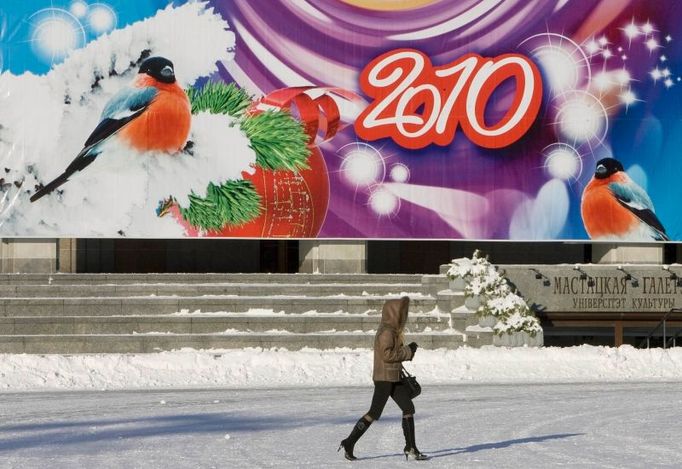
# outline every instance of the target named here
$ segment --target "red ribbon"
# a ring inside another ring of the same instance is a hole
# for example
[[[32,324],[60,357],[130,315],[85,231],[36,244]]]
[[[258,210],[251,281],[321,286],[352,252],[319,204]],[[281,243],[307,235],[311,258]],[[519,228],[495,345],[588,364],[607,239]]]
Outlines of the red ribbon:
[[[346,124],[342,123],[339,109],[337,103],[329,94],[335,94],[349,101],[356,103],[362,100],[357,94],[341,88],[304,86],[278,89],[266,95],[252,105],[248,112],[252,114],[259,114],[263,110],[258,108],[259,104],[263,104],[283,109],[291,110],[292,106],[297,110],[299,119],[303,123],[306,132],[309,137],[308,145],[319,144],[332,139]],[[324,91],[322,95],[314,99],[307,94],[308,91]],[[317,138],[321,135],[321,139]]]

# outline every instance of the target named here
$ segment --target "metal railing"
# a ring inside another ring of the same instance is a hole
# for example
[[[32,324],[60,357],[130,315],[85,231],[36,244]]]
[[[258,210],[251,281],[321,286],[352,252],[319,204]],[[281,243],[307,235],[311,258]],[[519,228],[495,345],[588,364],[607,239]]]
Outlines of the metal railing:
[[[663,341],[663,348],[666,349],[667,345],[666,323],[669,316],[674,313],[678,312],[682,312],[682,308],[673,308],[666,313],[659,322],[649,333],[645,339],[639,344],[639,348],[642,348],[645,343],[646,345],[646,349],[650,348],[650,340],[662,325]],[[676,340],[682,330],[679,331],[672,337],[673,341],[673,346],[675,346]]]
[[[672,344],[672,347],[676,347],[676,342],[678,338],[681,334],[682,336],[682,329],[679,329],[668,341],[668,345]]]

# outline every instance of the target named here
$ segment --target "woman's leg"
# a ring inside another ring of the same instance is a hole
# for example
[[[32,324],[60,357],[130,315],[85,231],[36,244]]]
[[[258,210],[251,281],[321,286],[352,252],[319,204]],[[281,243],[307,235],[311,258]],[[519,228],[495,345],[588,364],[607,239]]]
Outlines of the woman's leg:
[[[410,396],[409,391],[405,385],[399,382],[393,384],[394,386],[391,395],[392,398],[396,403],[402,411],[404,417],[409,416],[413,416],[415,412],[414,404]]]
[[[402,421],[402,428],[406,443],[405,450],[413,448],[415,444],[413,434],[410,430],[409,421],[408,419],[412,419],[412,423],[415,410],[414,405],[409,393],[409,391],[406,386],[401,383],[397,383],[393,391],[391,396],[402,411],[403,416]]]
[[[407,387],[401,383],[396,383],[393,392],[391,396],[402,411],[403,415],[402,422],[402,428],[406,444],[404,450],[406,458],[410,456],[418,460],[428,459],[428,457],[419,451],[416,446],[415,437],[414,417],[415,409]]]
[[[381,415],[392,390],[392,383],[384,382],[375,382],[375,387],[371,405],[369,411],[357,421],[349,436],[341,442],[339,449],[343,447],[345,451],[345,457],[350,460],[358,459],[353,455],[354,446],[362,435],[363,435],[374,420],[378,420]]]
[[[375,387],[369,411],[364,415],[371,421],[378,420],[380,417],[387,402],[393,391],[394,383],[383,381],[378,381],[374,383]]]

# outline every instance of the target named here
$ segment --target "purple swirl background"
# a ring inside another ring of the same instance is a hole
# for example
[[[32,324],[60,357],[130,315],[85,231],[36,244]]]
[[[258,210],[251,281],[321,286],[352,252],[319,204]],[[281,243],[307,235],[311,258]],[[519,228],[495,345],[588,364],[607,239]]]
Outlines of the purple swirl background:
[[[237,33],[236,63],[243,73],[241,76],[224,68],[222,76],[256,92],[266,93],[274,89],[304,84],[292,82],[289,72],[274,62],[262,63],[246,38],[253,38],[265,47],[272,57],[306,80],[320,86],[336,86],[358,91],[358,75],[367,63],[382,52],[401,47],[415,48],[427,53],[436,65],[447,63],[466,53],[473,52],[488,56],[516,51],[520,42],[533,35],[553,31],[572,37],[602,2],[598,0],[506,0],[499,2],[480,0],[441,0],[417,9],[398,11],[374,11],[356,7],[334,0],[213,0],[212,4],[230,23]],[[509,237],[510,218],[519,200],[512,195],[520,193],[533,197],[550,178],[542,168],[541,150],[556,140],[542,121],[542,117],[522,140],[507,148],[492,151],[477,147],[461,134],[457,134],[452,144],[446,147],[431,146],[419,151],[405,150],[386,140],[371,143],[385,155],[387,164],[403,163],[410,168],[410,183],[459,189],[486,196],[492,209],[484,219],[476,221],[478,230],[488,239],[505,239]],[[331,238],[465,238],[431,210],[403,202],[397,215],[378,217],[367,204],[367,194],[354,191],[340,180],[338,148],[357,139],[351,125],[323,148],[330,175],[331,193],[329,210],[326,221],[319,236]],[[470,21],[447,33],[422,39],[398,40],[392,36],[423,30],[480,9],[486,14],[472,16]],[[587,237],[581,224],[575,222],[581,187],[571,187],[571,217],[561,234],[562,238],[577,239]],[[498,96],[497,105],[504,107],[504,96]],[[643,1],[637,12],[647,11]],[[630,2],[623,0],[622,6],[629,6]]]

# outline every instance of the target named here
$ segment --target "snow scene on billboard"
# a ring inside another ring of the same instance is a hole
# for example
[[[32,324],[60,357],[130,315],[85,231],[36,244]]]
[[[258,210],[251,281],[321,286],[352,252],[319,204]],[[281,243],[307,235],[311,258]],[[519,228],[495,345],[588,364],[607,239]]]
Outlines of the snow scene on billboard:
[[[682,239],[682,110],[682,3],[669,0],[213,0],[9,0],[0,4],[0,237],[158,237],[349,238],[662,241]]]

